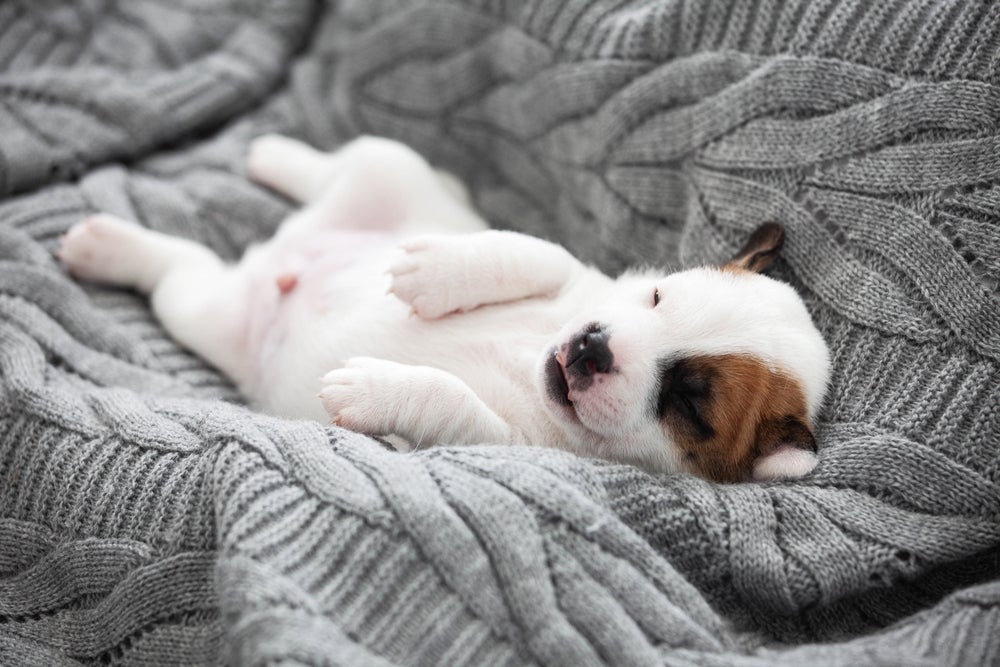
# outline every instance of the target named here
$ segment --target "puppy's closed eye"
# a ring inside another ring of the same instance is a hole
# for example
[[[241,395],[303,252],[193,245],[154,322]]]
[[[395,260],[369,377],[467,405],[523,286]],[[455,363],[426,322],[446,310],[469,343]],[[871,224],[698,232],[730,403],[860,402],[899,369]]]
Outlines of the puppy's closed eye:
[[[667,423],[669,427],[683,435],[685,439],[704,440],[712,438],[715,432],[705,415],[712,398],[712,371],[703,365],[699,366],[686,359],[679,360],[660,360],[659,365],[659,389],[655,407],[657,417]]]
[[[742,355],[719,355],[660,362],[660,385],[656,400],[657,414],[691,470],[711,480],[726,482],[801,476],[815,465],[815,441],[807,422],[801,389],[795,381],[758,360]]]

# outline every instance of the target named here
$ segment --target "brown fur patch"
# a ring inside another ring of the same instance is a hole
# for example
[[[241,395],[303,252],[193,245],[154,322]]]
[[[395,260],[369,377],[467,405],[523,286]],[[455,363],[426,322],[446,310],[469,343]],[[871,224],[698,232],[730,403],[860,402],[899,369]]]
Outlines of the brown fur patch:
[[[675,364],[674,393],[667,399],[661,398],[661,412],[664,423],[686,457],[686,464],[692,472],[717,482],[739,482],[750,478],[755,461],[784,444],[815,450],[815,444],[807,419],[807,409],[803,391],[798,382],[786,374],[772,369],[758,359],[737,354],[687,358]]]

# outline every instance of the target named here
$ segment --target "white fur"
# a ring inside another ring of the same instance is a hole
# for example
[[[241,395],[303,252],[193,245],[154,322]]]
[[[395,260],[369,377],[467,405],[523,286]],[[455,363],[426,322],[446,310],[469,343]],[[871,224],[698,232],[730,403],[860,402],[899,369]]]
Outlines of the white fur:
[[[225,371],[259,409],[281,415],[333,421],[362,432],[399,435],[413,444],[498,442],[544,444],[638,464],[657,472],[683,469],[678,449],[653,412],[658,359],[696,354],[735,353],[754,355],[801,381],[811,419],[820,405],[829,373],[828,351],[793,289],[761,275],[702,268],[674,274],[630,273],[615,281],[575,260],[561,247],[521,234],[486,230],[457,180],[433,170],[413,151],[392,141],[364,137],[329,155],[284,137],[264,137],[254,142],[247,161],[250,176],[305,203],[267,243],[250,249],[238,265],[227,266],[203,246],[148,230],[108,215],[92,216],[65,236],[60,256],[77,276],[137,288],[151,294],[154,311],[175,338]],[[571,390],[572,409],[554,402],[546,394],[544,365],[574,334],[593,321],[607,325],[616,371],[601,375],[587,391]],[[799,458],[780,457],[757,466],[763,479],[811,471]],[[298,283],[286,294],[277,287],[281,276],[293,276]],[[659,289],[661,304],[653,308],[653,289]]]
[[[816,455],[812,452],[792,447],[779,447],[777,451],[767,456],[761,458],[755,463],[753,471],[753,479],[760,481],[799,478],[809,473],[814,469],[818,462]]]

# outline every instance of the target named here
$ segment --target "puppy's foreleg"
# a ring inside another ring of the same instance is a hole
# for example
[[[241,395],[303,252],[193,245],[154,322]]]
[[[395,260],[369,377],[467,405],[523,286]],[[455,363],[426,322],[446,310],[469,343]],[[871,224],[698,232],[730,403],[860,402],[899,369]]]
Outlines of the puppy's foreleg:
[[[347,361],[344,367],[330,372],[324,378],[320,398],[333,423],[361,432],[374,435],[398,435],[416,447],[438,444],[516,443],[523,440],[512,427],[494,412],[460,379],[442,370],[423,366],[413,366],[378,359],[359,357]]]
[[[72,275],[82,279],[136,289],[151,296],[152,309],[169,333],[178,341],[213,364],[239,384],[247,380],[247,362],[240,343],[246,318],[249,283],[237,268],[225,265],[215,253],[195,242],[163,234],[107,214],[99,214],[88,218],[72,227],[63,238],[58,254]]]
[[[412,306],[415,313],[424,319],[434,319],[449,313],[474,309],[479,306],[539,296],[554,296],[575,276],[584,271],[585,267],[560,246],[527,235],[506,231],[491,230],[472,234],[453,236],[428,236],[415,239],[402,245],[403,255],[390,268],[392,279],[391,291],[402,300]]]

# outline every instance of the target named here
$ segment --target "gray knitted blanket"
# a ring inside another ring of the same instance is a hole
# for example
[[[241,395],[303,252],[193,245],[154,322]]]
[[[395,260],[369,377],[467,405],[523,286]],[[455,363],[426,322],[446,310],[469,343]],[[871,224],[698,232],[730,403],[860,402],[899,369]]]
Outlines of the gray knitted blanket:
[[[138,664],[357,665],[961,665],[1000,664],[1000,4],[986,0],[358,0],[324,4],[302,0],[7,0],[0,13],[0,665]],[[832,350],[835,371],[818,432],[821,463],[813,475],[794,483],[718,486],[684,475],[652,477],[634,469],[540,449],[485,446],[396,454],[369,438],[318,424],[277,420],[251,413],[223,377],[168,339],[138,295],[72,282],[52,257],[58,235],[88,212],[104,210],[207,243],[229,258],[272,231],[290,205],[244,179],[241,157],[249,139],[266,131],[282,131],[329,148],[363,131],[401,139],[470,182],[478,208],[496,225],[546,236],[611,272],[638,261],[683,266],[724,258],[762,221],[781,220],[789,238],[776,274],[799,288]]]

